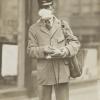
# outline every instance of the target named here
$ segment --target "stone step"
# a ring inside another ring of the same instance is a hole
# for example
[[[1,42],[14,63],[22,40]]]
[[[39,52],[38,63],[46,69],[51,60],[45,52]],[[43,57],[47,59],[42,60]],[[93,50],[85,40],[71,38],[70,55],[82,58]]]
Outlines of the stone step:
[[[0,100],[4,98],[6,99],[7,98],[15,97],[26,96],[27,94],[26,89],[25,88],[21,89],[17,88],[11,88],[7,89],[1,89],[0,92]]]

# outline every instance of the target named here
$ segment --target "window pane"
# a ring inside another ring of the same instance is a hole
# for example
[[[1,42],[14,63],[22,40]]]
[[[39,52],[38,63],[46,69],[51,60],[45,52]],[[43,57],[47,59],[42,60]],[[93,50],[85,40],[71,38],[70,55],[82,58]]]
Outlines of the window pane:
[[[71,6],[74,8],[72,9],[71,7],[72,10],[72,14],[78,14],[80,10],[80,3],[79,5],[80,1],[78,0],[74,0],[71,2]]]
[[[18,0],[2,0],[2,2],[1,13],[2,11],[1,15],[2,14],[0,19],[2,20],[1,24],[2,24],[0,36],[0,38],[3,38],[3,40],[1,41],[5,42],[16,43],[17,42],[17,38],[18,24],[18,10],[17,12],[18,8]]]
[[[96,4],[95,3],[92,7],[93,12],[100,12],[100,5]]]
[[[98,4],[99,2],[99,0],[91,0],[92,2],[92,4]]]
[[[95,14],[95,12],[100,12],[100,1],[98,0],[92,0],[92,10]]]
[[[90,13],[91,12],[91,8],[90,5],[83,5],[81,8],[81,12],[82,14],[86,13]]]

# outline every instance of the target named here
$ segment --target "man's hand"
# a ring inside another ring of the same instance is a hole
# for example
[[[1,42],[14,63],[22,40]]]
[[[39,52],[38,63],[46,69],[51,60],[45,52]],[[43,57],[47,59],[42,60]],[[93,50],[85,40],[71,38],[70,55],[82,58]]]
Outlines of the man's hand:
[[[51,55],[52,54],[54,53],[53,49],[54,51],[54,48],[50,46],[45,46],[44,49],[44,53],[46,57],[46,59],[51,59],[52,58]]]
[[[61,58],[65,58],[69,53],[68,49],[64,48],[66,47],[61,47],[60,49],[56,48],[53,49],[53,53],[49,55],[51,55],[51,57]]]
[[[51,57],[60,57],[61,55],[61,51],[59,49],[55,48],[53,48],[51,55],[50,53]]]
[[[50,46],[45,46],[44,49],[44,53],[47,54],[53,54],[54,52],[54,48]]]
[[[69,52],[67,48],[66,47],[62,47],[58,49],[58,48],[53,47],[49,46],[46,46],[44,49],[44,53],[47,55],[49,55],[48,59],[49,57],[50,59],[53,58],[64,58],[69,55]]]
[[[69,54],[69,50],[65,47],[61,47],[60,49],[62,53],[63,57],[67,57]]]

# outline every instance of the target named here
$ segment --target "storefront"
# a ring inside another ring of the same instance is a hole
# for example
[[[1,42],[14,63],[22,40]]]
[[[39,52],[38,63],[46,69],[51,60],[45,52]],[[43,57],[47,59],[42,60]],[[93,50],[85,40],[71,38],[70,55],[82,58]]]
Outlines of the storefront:
[[[13,87],[17,85],[17,78],[18,74],[17,70],[18,52],[18,39],[17,41],[18,35],[18,10],[17,12],[18,8],[18,0],[7,0],[9,1],[4,0],[0,0],[0,88],[2,88],[2,89],[6,87],[7,89],[6,85],[8,84],[8,87],[11,87],[12,84]]]

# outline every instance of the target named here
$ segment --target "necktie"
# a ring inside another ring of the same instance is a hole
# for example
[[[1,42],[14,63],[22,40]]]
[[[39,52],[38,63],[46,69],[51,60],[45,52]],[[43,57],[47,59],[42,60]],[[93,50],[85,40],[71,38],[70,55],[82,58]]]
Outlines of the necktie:
[[[50,30],[52,26],[51,27],[51,23],[50,20],[46,20],[45,23],[47,29]]]

